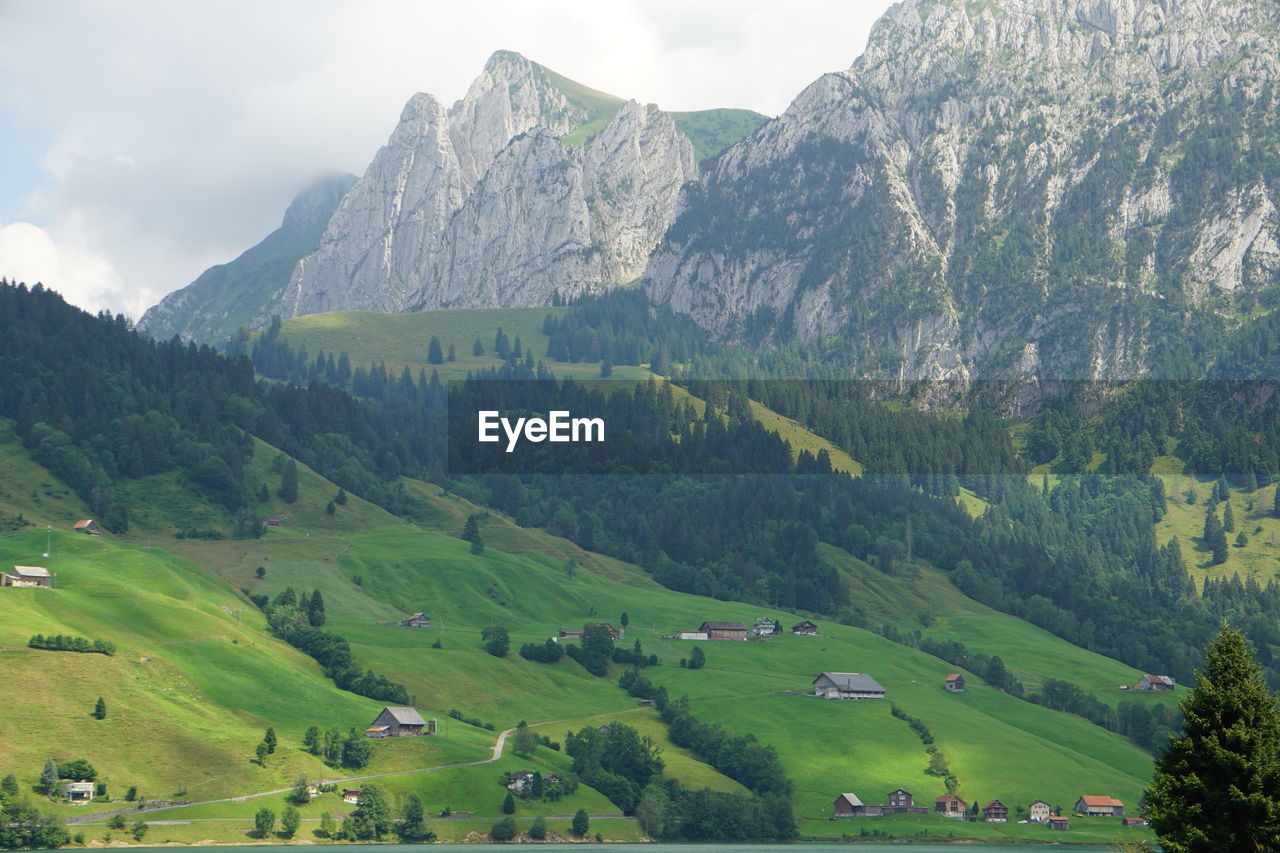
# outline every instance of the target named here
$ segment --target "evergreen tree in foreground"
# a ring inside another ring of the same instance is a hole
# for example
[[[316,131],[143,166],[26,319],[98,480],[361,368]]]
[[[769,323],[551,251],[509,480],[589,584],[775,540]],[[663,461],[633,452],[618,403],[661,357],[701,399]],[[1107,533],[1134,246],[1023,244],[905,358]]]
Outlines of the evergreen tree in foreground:
[[[1180,704],[1185,720],[1183,736],[1171,740],[1157,760],[1154,780],[1147,794],[1145,813],[1168,853],[1242,853],[1277,849],[1280,844],[1280,712],[1243,635],[1226,626],[1207,649],[1205,669],[1197,674],[1195,690]]]
[[[104,719],[107,715],[107,710],[103,697],[98,697],[92,714],[93,718],[100,720]]]

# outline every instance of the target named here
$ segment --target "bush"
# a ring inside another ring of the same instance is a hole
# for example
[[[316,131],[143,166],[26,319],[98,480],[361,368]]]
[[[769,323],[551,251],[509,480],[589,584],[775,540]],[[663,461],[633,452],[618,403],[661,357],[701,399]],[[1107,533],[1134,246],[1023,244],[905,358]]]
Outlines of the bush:
[[[507,817],[493,825],[490,834],[494,841],[509,841],[515,838],[517,832],[517,828],[514,818]]]

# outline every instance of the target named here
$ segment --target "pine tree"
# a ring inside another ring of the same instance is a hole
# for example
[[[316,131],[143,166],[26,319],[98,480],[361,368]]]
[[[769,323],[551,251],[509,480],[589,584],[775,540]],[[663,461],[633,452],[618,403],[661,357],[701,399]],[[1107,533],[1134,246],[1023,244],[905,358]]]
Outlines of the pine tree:
[[[461,538],[466,541],[473,541],[479,534],[478,521],[476,515],[469,515],[465,523],[461,534]]]
[[[296,462],[291,458],[286,461],[282,474],[281,486],[277,494],[281,499],[290,504],[296,502],[298,498],[298,476]]]
[[[107,715],[107,711],[104,699],[102,697],[98,697],[92,715],[96,719],[100,720],[105,719]]]
[[[56,766],[52,758],[47,759],[39,777],[39,785],[42,792],[48,795],[52,795],[56,789],[59,777]]]
[[[486,353],[482,342],[478,336],[473,343],[473,356],[480,357]]]
[[[1180,703],[1185,720],[1182,736],[1171,739],[1156,762],[1155,774],[1147,797],[1144,811],[1161,840],[1163,849],[1175,853],[1271,850],[1280,834],[1280,718],[1276,697],[1269,691],[1248,643],[1241,634],[1225,625],[1206,651],[1205,668],[1196,675],[1196,688]]]
[[[303,743],[308,753],[314,755],[319,755],[322,750],[322,738],[320,730],[318,726],[312,725],[305,731]]]
[[[1273,502],[1273,514],[1276,518],[1280,518],[1280,485],[1277,485],[1274,495]]]
[[[452,343],[449,344],[446,360],[451,363],[457,360],[456,346]]]
[[[335,496],[333,500],[336,505],[340,506],[344,506],[348,503],[348,498],[347,494],[343,488],[340,488]]]
[[[1224,562],[1227,557],[1227,543],[1225,533],[1211,505],[1206,511],[1203,535],[1204,543],[1212,551],[1212,561],[1215,565]]]
[[[441,343],[438,337],[433,336],[430,340],[428,348],[428,363],[435,365],[443,364],[444,358]]]
[[[483,538],[477,533],[470,541],[470,553],[474,555],[480,555],[484,553],[485,545]]]
[[[326,620],[325,605],[320,590],[315,589],[307,602],[308,619],[309,623],[312,627],[319,627],[324,625]]]
[[[269,754],[274,754],[278,743],[276,734],[273,727],[268,727],[263,738],[263,742],[267,745]]]
[[[509,356],[510,345],[507,337],[500,326],[496,331],[494,346],[494,352],[497,357],[505,360]]]
[[[1225,506],[1222,527],[1225,532],[1235,532],[1235,523],[1231,505],[1228,500]]]
[[[589,814],[583,809],[579,809],[575,814],[572,820],[571,830],[574,835],[580,837],[584,837],[589,830]]]
[[[511,358],[516,359],[521,359],[524,353],[522,342],[520,336],[517,334],[512,345]]]
[[[509,815],[514,813],[516,808],[514,798],[511,792],[509,790],[502,804],[502,812]]]
[[[435,833],[430,830],[425,821],[425,811],[421,800],[416,793],[409,793],[405,799],[402,810],[402,820],[396,830],[402,841],[411,842],[425,842],[434,841],[436,837]]]

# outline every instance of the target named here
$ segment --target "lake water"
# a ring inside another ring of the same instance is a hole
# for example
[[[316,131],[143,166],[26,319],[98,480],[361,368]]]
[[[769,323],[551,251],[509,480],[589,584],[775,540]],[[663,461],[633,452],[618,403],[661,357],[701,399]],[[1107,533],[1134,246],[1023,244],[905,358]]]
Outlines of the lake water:
[[[1074,848],[1070,845],[954,843],[948,844],[869,844],[857,842],[836,844],[799,842],[791,844],[644,844],[546,843],[521,846],[539,853],[583,853],[587,851],[608,851],[633,853],[642,850],[646,853],[759,853],[773,849],[787,849],[807,853],[962,853],[1060,853]],[[460,853],[488,853],[512,850],[512,844],[336,845],[265,845],[208,847],[221,853],[297,853],[304,849],[320,849],[343,853],[435,853],[439,851],[456,851]],[[131,847],[129,853],[173,853],[174,847],[145,848]]]

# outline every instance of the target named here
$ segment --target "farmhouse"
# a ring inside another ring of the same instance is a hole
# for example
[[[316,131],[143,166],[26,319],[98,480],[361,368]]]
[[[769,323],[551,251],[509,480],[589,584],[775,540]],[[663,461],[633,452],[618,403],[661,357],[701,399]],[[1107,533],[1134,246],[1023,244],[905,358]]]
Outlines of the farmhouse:
[[[928,814],[928,809],[922,806],[918,807],[914,805],[913,794],[901,788],[887,794],[887,804],[881,807],[882,814],[890,815],[895,814]]]
[[[11,572],[0,577],[0,585],[12,587],[29,587],[52,588],[52,576],[46,568],[14,565]]]
[[[965,683],[962,675],[958,674],[951,674],[946,677],[945,684],[945,689],[950,692],[963,692],[965,688]]]
[[[428,628],[431,624],[430,619],[420,612],[414,614],[399,624],[403,627],[416,628]]]
[[[95,789],[95,783],[91,781],[69,781],[62,784],[63,795],[69,802],[82,804],[91,801],[94,795]]]
[[[345,788],[343,791],[343,801],[352,804],[357,804],[361,793],[362,793],[362,789]]]
[[[1029,820],[1042,823],[1048,820],[1051,815],[1051,809],[1048,803],[1038,800],[1031,803],[1028,807]]]
[[[97,536],[102,535],[102,532],[94,520],[89,519],[79,521],[73,526],[73,530],[87,534]]]
[[[1082,814],[1094,816],[1107,816],[1124,817],[1124,804],[1117,799],[1107,796],[1082,795],[1075,805],[1075,810]]]
[[[934,811],[940,813],[947,817],[963,818],[967,810],[967,803],[961,799],[952,794],[945,794],[936,798]]]
[[[837,817],[845,817],[860,816],[865,814],[865,806],[855,794],[851,793],[842,793],[836,799],[834,803],[834,815]]]
[[[745,641],[747,637],[747,628],[742,622],[718,622],[704,621],[697,631],[707,634],[709,639],[713,641],[725,640],[734,641]]]
[[[434,734],[434,725],[429,731],[427,722],[415,708],[386,706],[365,732],[366,737],[380,738],[387,737],[419,736],[425,734]]]
[[[818,626],[810,621],[806,620],[795,624],[791,628],[792,635],[813,636],[819,636]]]
[[[770,617],[758,617],[755,621],[753,627],[750,632],[751,636],[762,637],[772,636],[776,630],[775,622]]]
[[[526,769],[511,773],[509,778],[508,789],[519,795],[524,796],[531,790],[531,786],[534,778],[534,772]]]
[[[1171,691],[1175,689],[1176,685],[1176,681],[1173,677],[1162,675],[1152,675],[1148,674],[1143,676],[1131,689],[1144,690]]]
[[[994,799],[982,809],[985,822],[996,823],[1007,823],[1008,808],[998,799]]]
[[[830,699],[884,699],[885,689],[870,676],[862,673],[824,672],[813,680],[814,696]]]
[[[1047,821],[1049,828],[1055,830],[1069,830],[1069,822],[1068,818],[1059,816],[1050,816]]]

